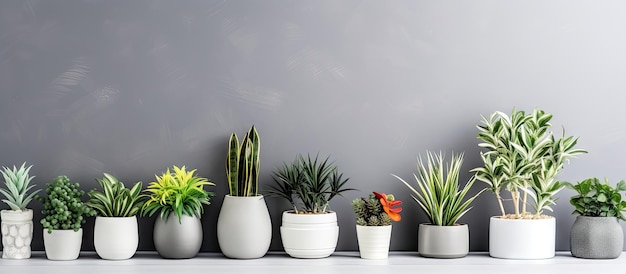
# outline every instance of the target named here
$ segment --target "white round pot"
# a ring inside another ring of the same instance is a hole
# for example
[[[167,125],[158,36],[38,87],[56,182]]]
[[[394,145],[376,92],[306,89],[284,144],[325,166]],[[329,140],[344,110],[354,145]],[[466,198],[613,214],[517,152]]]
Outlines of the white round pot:
[[[82,241],[83,230],[82,228],[77,231],[71,230],[53,230],[49,234],[47,229],[43,229],[43,233],[44,245],[46,256],[49,260],[74,260],[78,258],[80,253]]]
[[[153,237],[155,248],[161,257],[171,259],[185,259],[194,257],[198,254],[202,244],[203,238],[202,224],[199,218],[187,216],[183,214],[180,223],[177,215],[172,212],[165,221],[160,215],[155,221]]]
[[[297,214],[285,211],[282,216],[282,225],[280,228],[283,246],[287,254],[296,258],[324,258],[330,256],[335,250],[338,241],[339,229],[335,212],[330,212],[322,214]]]
[[[616,217],[598,217],[578,216],[572,226],[570,233],[570,238],[571,254],[576,257],[590,259],[614,259],[619,257],[623,251],[624,235],[623,230]]]
[[[366,226],[356,225],[356,230],[359,249],[360,257],[364,259],[384,259],[388,258],[389,249],[392,229],[392,225],[382,226]]]
[[[94,228],[94,245],[96,252],[102,259],[113,260],[123,260],[131,258],[135,253],[138,247],[139,239],[137,219],[136,216],[126,217],[104,217],[98,216],[95,221]]]
[[[418,252],[421,256],[433,258],[460,258],[466,256],[469,252],[469,229],[467,224],[462,224],[450,226],[440,226],[429,224],[420,224],[418,231]]]
[[[263,257],[269,249],[272,236],[272,227],[269,212],[264,199],[262,195],[250,197],[241,197],[225,195],[223,203],[218,217],[217,226],[217,236],[219,245],[222,252],[226,257],[238,259],[251,259]]]
[[[489,253],[492,257],[508,259],[545,259],[555,257],[556,222],[554,217],[543,219],[505,219],[498,217],[490,217],[489,244]]]
[[[2,243],[3,247],[2,254],[2,258],[15,259],[25,259],[31,257],[31,245],[33,234],[33,211],[30,209],[26,209],[21,211],[9,210],[4,210],[0,211],[1,223]]]

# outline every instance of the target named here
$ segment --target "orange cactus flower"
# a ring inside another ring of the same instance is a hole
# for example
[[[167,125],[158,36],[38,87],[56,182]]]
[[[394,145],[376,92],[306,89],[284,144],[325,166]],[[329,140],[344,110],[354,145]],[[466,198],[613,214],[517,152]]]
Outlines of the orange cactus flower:
[[[399,214],[402,210],[402,208],[398,206],[402,205],[402,201],[396,200],[394,199],[393,195],[387,195],[384,193],[373,192],[374,194],[379,200],[384,210],[388,215],[390,219],[397,222],[401,220],[401,215]]]

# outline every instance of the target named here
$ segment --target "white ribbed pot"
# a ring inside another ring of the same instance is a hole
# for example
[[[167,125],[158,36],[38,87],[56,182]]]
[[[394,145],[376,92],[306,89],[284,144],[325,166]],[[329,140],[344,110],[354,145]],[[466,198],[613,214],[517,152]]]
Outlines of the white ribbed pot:
[[[392,225],[382,226],[366,226],[356,225],[356,230],[360,257],[364,259],[387,259],[388,257],[391,235],[392,229]]]
[[[222,252],[226,257],[237,259],[253,259],[263,257],[269,249],[272,236],[272,227],[269,212],[264,199],[262,195],[250,197],[241,197],[225,195],[223,203],[217,221],[217,236],[219,245]]]
[[[74,260],[79,257],[82,243],[83,230],[82,228],[77,231],[71,230],[53,230],[49,234],[47,229],[43,229],[43,233],[44,245],[46,257],[50,260]]]
[[[283,246],[287,254],[295,258],[324,258],[330,256],[335,250],[338,241],[339,229],[337,222],[337,217],[335,212],[329,212],[321,214],[296,214],[292,212],[285,211],[282,215],[282,225],[280,228]]]
[[[0,211],[1,224],[2,242],[3,247],[2,258],[13,259],[25,259],[31,257],[31,245],[33,234],[33,211],[30,209],[26,209],[21,211],[11,210],[4,210]]]
[[[489,255],[496,258],[511,259],[547,259],[555,256],[556,226],[556,222],[554,217],[542,219],[506,219],[498,217],[490,217],[489,244]]]
[[[94,245],[96,252],[102,259],[113,260],[123,260],[131,258],[135,253],[138,247],[139,239],[138,226],[136,216],[126,217],[106,217],[98,216],[95,221],[94,228]]]
[[[469,252],[469,228],[467,224],[462,224],[450,226],[440,226],[429,224],[420,224],[418,231],[418,252],[422,257],[437,258],[458,258],[465,257]]]
[[[153,237],[155,248],[161,257],[169,259],[185,259],[194,257],[198,254],[202,244],[203,238],[202,224],[199,218],[195,217],[191,217],[183,214],[180,223],[177,215],[172,212],[165,221],[160,215],[155,221]]]
[[[617,217],[600,217],[578,216],[572,226],[570,233],[570,239],[571,253],[574,257],[589,259],[614,259],[619,257],[623,251],[624,234],[621,226],[618,221]]]

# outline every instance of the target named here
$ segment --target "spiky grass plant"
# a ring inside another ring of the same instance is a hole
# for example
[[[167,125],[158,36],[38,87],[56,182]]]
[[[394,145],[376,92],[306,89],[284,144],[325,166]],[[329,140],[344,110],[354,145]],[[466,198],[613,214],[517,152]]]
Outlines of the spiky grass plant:
[[[25,210],[30,202],[32,201],[35,196],[42,189],[35,190],[29,193],[35,186],[30,184],[34,177],[29,175],[32,165],[26,167],[26,163],[23,163],[18,170],[14,165],[12,169],[3,166],[1,172],[4,179],[5,187],[6,188],[0,189],[0,192],[6,197],[2,201],[6,203],[12,210],[17,211]]]
[[[253,125],[248,132],[244,136],[240,144],[236,134],[232,133],[229,140],[229,149],[226,161],[226,172],[231,196],[258,196],[258,178],[260,167],[260,139],[256,129]]]
[[[105,217],[131,217],[136,215],[142,207],[142,203],[140,195],[142,188],[142,182],[135,183],[131,189],[126,188],[123,182],[121,182],[115,177],[105,172],[103,179],[96,179],[102,190],[102,191],[94,189],[88,192],[89,199],[86,204],[97,211],[100,216]]]
[[[417,187],[415,187],[398,176],[391,174],[405,184],[413,193],[413,198],[426,214],[433,225],[444,226],[451,226],[456,225],[458,220],[471,209],[470,204],[482,193],[483,189],[473,196],[466,198],[469,191],[475,181],[473,177],[463,186],[460,185],[459,180],[460,169],[463,162],[463,154],[452,155],[450,163],[444,163],[445,156],[441,153],[437,154],[427,152],[426,162],[421,157],[418,157],[417,174],[414,174]]]
[[[158,211],[160,211],[160,218],[167,219],[172,212],[178,217],[179,222],[182,222],[182,215],[200,218],[204,210],[203,205],[210,205],[210,198],[214,196],[214,192],[204,190],[204,186],[213,186],[215,185],[206,178],[195,176],[196,169],[187,172],[185,166],[181,167],[173,166],[174,173],[171,173],[169,168],[160,176],[156,175],[156,181],[150,183],[145,191],[147,194],[141,195],[148,200],[142,205],[142,215],[147,215],[151,216]]]
[[[301,155],[297,155],[296,159],[291,163],[283,163],[283,166],[273,172],[273,176],[276,186],[270,186],[269,195],[284,198],[290,203],[296,214],[301,213],[311,213],[315,214],[324,213],[329,209],[329,203],[335,196],[341,196],[343,192],[355,189],[344,187],[350,178],[343,178],[343,173],[339,173],[335,164],[329,161],[329,157],[320,160],[317,154],[314,159],[309,155],[305,157]]]
[[[82,200],[85,192],[79,188],[79,183],[73,182],[66,176],[57,176],[51,183],[47,184],[45,189],[46,197],[38,195],[35,197],[43,204],[43,208],[42,212],[45,217],[40,221],[44,229],[47,229],[48,233],[52,233],[52,230],[70,230],[78,231],[85,222],[87,217],[91,217],[96,215],[96,211],[86,205]]]
[[[550,130],[553,115],[537,109],[528,114],[514,109],[510,116],[502,112],[495,112],[489,118],[483,117],[482,125],[476,126],[479,130],[477,138],[482,141],[478,146],[488,150],[480,153],[485,166],[473,169],[476,178],[488,184],[488,190],[495,194],[503,217],[512,218],[542,218],[544,210],[552,211],[551,206],[555,204],[555,195],[565,186],[555,178],[569,159],[586,151],[575,147],[579,138],[571,136],[565,136],[564,131],[560,138],[556,138]],[[514,214],[507,214],[504,207],[501,192],[503,188],[510,192]],[[528,212],[526,208],[529,203],[534,209],[534,214]],[[528,202],[529,197],[533,203]]]

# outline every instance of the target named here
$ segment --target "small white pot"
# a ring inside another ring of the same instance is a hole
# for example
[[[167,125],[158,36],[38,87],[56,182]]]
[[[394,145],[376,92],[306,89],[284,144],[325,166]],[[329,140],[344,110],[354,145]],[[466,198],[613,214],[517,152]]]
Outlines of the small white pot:
[[[269,249],[272,236],[272,227],[269,212],[263,196],[241,197],[225,195],[223,203],[217,221],[217,236],[219,245],[222,252],[226,257],[238,259],[251,259],[263,257]]]
[[[490,221],[489,240],[489,253],[492,257],[508,259],[547,259],[555,256],[556,221],[554,217],[543,219],[505,219],[498,217],[491,217]]]
[[[26,209],[22,211],[8,210],[2,210],[0,213],[1,220],[2,243],[3,247],[2,258],[15,259],[25,259],[31,257],[31,245],[33,233],[33,211],[30,209]]]
[[[360,257],[364,259],[387,259],[388,257],[391,235],[392,229],[392,225],[382,226],[366,226],[356,225],[356,230],[359,249]]]
[[[52,230],[52,233],[48,233],[48,229],[43,229],[43,235],[45,251],[46,255],[49,260],[74,260],[78,258],[80,253],[82,241],[83,230],[82,228],[77,231],[71,230]]]
[[[104,217],[98,216],[95,221],[94,228],[94,245],[96,252],[102,259],[115,260],[123,260],[131,258],[135,253],[137,249],[139,241],[138,228],[137,220],[136,216],[126,217]]]
[[[330,212],[322,214],[297,214],[285,211],[282,216],[282,225],[280,228],[283,246],[287,254],[296,258],[324,258],[330,256],[335,250],[338,241],[339,229],[335,212]]]
[[[440,226],[429,224],[420,224],[418,232],[418,251],[421,256],[433,258],[460,258],[466,256],[469,252],[469,228],[467,224],[461,224],[450,226]]]

